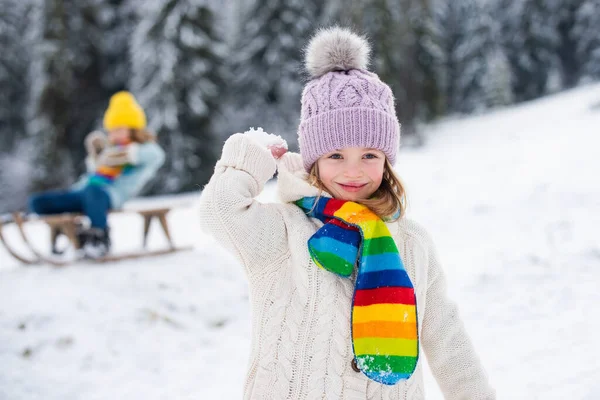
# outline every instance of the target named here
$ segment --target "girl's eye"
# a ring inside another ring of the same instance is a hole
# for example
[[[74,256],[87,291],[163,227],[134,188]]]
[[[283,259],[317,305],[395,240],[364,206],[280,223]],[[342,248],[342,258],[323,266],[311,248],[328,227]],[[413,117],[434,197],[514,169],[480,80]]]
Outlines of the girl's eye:
[[[341,154],[337,153],[333,153],[335,154],[331,154],[328,158],[333,159],[342,159],[342,158]]]
[[[379,157],[375,154],[371,153],[368,153],[364,155],[364,158],[371,159],[375,159]]]

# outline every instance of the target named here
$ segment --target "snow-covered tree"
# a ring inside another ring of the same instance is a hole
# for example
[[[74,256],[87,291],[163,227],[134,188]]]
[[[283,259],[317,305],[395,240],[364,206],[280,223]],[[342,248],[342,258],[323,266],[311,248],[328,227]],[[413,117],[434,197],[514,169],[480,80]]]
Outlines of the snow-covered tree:
[[[240,16],[240,30],[231,55],[232,82],[230,102],[235,105],[239,121],[238,128],[242,129],[250,125],[263,125],[265,129],[274,131],[293,142],[296,136],[296,125],[300,110],[300,98],[303,85],[302,68],[303,58],[302,47],[316,28],[320,26],[326,2],[315,0],[306,1],[302,0],[256,0],[246,8]]]
[[[581,73],[581,63],[577,56],[577,46],[579,39],[574,32],[577,22],[577,12],[584,0],[560,0],[559,4],[553,5],[556,12],[556,27],[559,37],[559,41],[556,51],[560,64],[561,87],[566,88],[574,86],[579,80]]]
[[[488,52],[484,61],[486,65],[485,73],[482,77],[483,101],[487,107],[492,108],[511,104],[514,100],[512,90],[512,76],[509,62],[501,47],[497,46],[494,50]]]
[[[437,24],[440,28],[442,46],[445,57],[445,67],[446,79],[445,86],[449,111],[454,112],[469,113],[486,109],[492,105],[487,103],[487,96],[489,81],[497,71],[493,71],[501,59],[501,51],[493,33],[495,24],[488,12],[477,0],[466,0],[456,1],[440,0],[435,7]],[[495,85],[500,84],[501,78],[495,78]]]
[[[0,10],[0,44],[2,48],[2,56],[0,60],[0,138],[0,153],[7,152],[21,139],[25,137],[25,115],[24,111],[27,93],[27,67],[30,55],[24,37],[28,24],[27,18],[28,4],[17,0],[5,0],[3,6]]]
[[[425,7],[419,7],[421,16],[417,18],[410,18],[414,26],[415,36],[415,59],[417,63],[423,94],[423,103],[422,110],[419,114],[424,121],[428,121],[443,115],[447,112],[448,102],[444,90],[447,79],[447,72],[445,68],[446,57],[443,48],[443,31],[441,26],[436,22],[433,2],[429,1],[424,3]]]
[[[92,130],[101,127],[103,113],[107,106],[109,97],[115,90],[120,89],[124,83],[124,74],[120,70],[118,62],[113,61],[116,55],[120,55],[119,61],[128,59],[127,47],[122,42],[122,38],[115,37],[114,31],[122,27],[111,23],[111,16],[119,12],[120,1],[92,0],[74,0],[67,11],[68,33],[68,47],[74,57],[72,61],[74,80],[74,84],[70,93],[70,117],[68,133],[70,147],[70,153],[73,159],[73,165],[80,173],[84,168],[85,149],[82,144],[85,136]]]
[[[99,22],[103,34],[100,36],[102,58],[101,79],[102,87],[106,90],[107,94],[112,94],[127,87],[131,76],[131,64],[129,54],[129,47],[132,35],[137,23],[138,14],[137,7],[140,7],[140,2],[133,0],[98,0],[102,6]]]
[[[139,7],[140,19],[133,35],[130,49],[132,68],[131,88],[147,113],[150,129],[157,133],[159,141],[167,153],[167,160],[150,190],[154,192],[173,192],[195,189],[206,182],[212,173],[221,143],[215,143],[215,135],[211,122],[218,109],[218,102],[223,86],[221,73],[223,61],[222,41],[214,33],[214,15],[204,0],[161,0],[146,3]]]
[[[101,0],[34,0],[30,26],[31,31],[32,62],[29,71],[29,110],[28,133],[37,145],[34,187],[38,189],[67,186],[82,169],[85,155],[83,139],[89,131],[98,127],[112,91],[120,88],[115,79],[109,80],[107,76],[119,76],[118,68],[112,68],[111,58],[121,48],[120,57],[127,59],[127,49],[121,42],[108,44],[107,40],[114,39],[111,15],[115,14],[122,2],[115,0],[108,2]]]
[[[559,63],[556,50],[560,41],[560,36],[557,30],[557,22],[556,3],[552,0],[523,0],[519,1],[507,0],[499,0],[495,12],[502,24],[500,35],[504,51],[511,65],[513,90],[515,101],[522,101],[540,97],[548,91],[548,81],[553,72],[559,70]]]
[[[440,68],[442,64],[439,42],[433,21],[431,8],[427,1],[417,0],[370,0],[345,11],[345,19],[349,19],[358,31],[367,35],[373,48],[372,61],[372,68],[391,88],[395,97],[397,114],[402,124],[403,134],[415,133],[417,123],[440,115],[445,107],[442,92]]]
[[[32,189],[39,190],[62,187],[73,179],[73,174],[70,155],[66,145],[68,141],[68,130],[71,117],[70,111],[71,97],[75,87],[74,63],[76,56],[69,45],[68,12],[70,0],[36,0],[33,4],[31,23],[31,42],[32,57],[29,72],[29,84],[30,82],[27,128],[30,140],[36,145],[32,146],[31,162],[35,167],[32,178]]]
[[[28,26],[27,13],[29,9],[29,4],[16,0],[5,0],[0,11],[0,42],[2,49],[2,55],[0,59],[0,138],[0,203],[0,213],[23,209],[26,202],[30,169],[28,160],[30,154],[21,143],[25,143],[26,134],[25,129],[25,111],[28,87],[27,82],[27,69],[30,55],[25,36]]]
[[[575,17],[575,23],[572,31],[573,39],[576,45],[576,59],[581,68],[580,80],[600,80],[600,2],[597,0],[583,0],[576,12]]]
[[[443,92],[444,73],[444,57],[440,27],[436,24],[434,11],[435,5],[431,0],[402,0],[398,2],[387,2],[395,12],[395,17],[405,28],[400,30],[400,36],[404,47],[401,53],[394,56],[399,63],[401,81],[397,83],[397,113],[403,124],[405,134],[416,130],[416,124],[426,122],[445,113],[448,104]],[[392,37],[387,51],[392,54],[397,53],[399,49],[394,46]],[[389,72],[393,80],[394,72],[392,68]],[[398,10],[405,10],[401,14]],[[380,33],[385,35],[385,30]]]

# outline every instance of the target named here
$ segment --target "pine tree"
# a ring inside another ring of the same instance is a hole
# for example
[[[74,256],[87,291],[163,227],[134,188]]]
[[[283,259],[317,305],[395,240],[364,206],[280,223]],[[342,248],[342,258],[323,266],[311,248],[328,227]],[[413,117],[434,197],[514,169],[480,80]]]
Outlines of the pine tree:
[[[231,55],[232,71],[231,101],[235,106],[239,123],[237,129],[243,129],[251,125],[262,125],[267,130],[275,131],[292,142],[295,140],[296,125],[300,109],[300,99],[303,82],[302,74],[303,54],[300,48],[308,41],[309,37],[322,21],[325,6],[325,2],[314,0],[307,1],[299,0],[256,0],[241,17],[240,23],[241,29]]]
[[[0,213],[23,209],[26,202],[30,169],[27,162],[29,152],[25,145],[25,111],[27,96],[27,69],[30,55],[25,35],[28,28],[27,14],[30,5],[21,1],[5,0],[0,11],[0,42],[2,49],[2,55],[0,59],[0,135],[1,139],[0,144]]]
[[[556,50],[560,65],[561,87],[566,88],[572,87],[578,82],[581,75],[581,64],[577,56],[577,49],[578,39],[574,32],[577,22],[577,12],[584,0],[561,0],[559,4],[555,4],[557,29],[559,37],[559,42]]]
[[[38,144],[35,159],[38,166],[33,184],[36,190],[67,186],[84,168],[85,149],[82,143],[87,132],[97,128],[112,88],[105,78],[110,74],[110,56],[104,55],[110,46],[118,49],[122,44],[106,43],[107,37],[112,38],[109,26],[111,13],[120,2],[107,3],[102,0],[53,0],[47,1],[35,0],[31,24],[34,28],[32,32],[33,59],[30,70],[29,112],[31,117],[28,124],[29,136]]]
[[[98,0],[102,6],[102,17],[99,24],[103,34],[100,36],[102,61],[101,82],[108,96],[127,87],[131,76],[131,63],[129,49],[132,36],[138,21],[138,17],[137,8],[140,7],[140,2],[133,0]]]
[[[482,78],[483,98],[486,107],[493,108],[508,105],[514,103],[514,98],[511,65],[499,38],[502,31],[501,19],[498,19],[494,12],[495,10],[493,2],[487,2],[483,7],[483,14],[490,19],[489,33],[491,36],[491,46],[485,53],[485,58],[483,61],[485,66],[485,72]]]
[[[422,85],[423,95],[423,110],[420,114],[425,121],[430,121],[447,113],[448,102],[444,92],[444,83],[447,78],[446,71],[444,67],[446,59],[443,50],[443,38],[441,26],[436,24],[433,1],[426,1],[423,8],[419,8],[421,15],[416,18],[410,18],[414,25],[416,47],[415,58]]]
[[[575,19],[576,21],[572,30],[573,40],[576,44],[576,56],[577,62],[581,67],[581,80],[600,80],[600,3],[596,0],[584,0],[576,12]]]
[[[212,172],[220,144],[216,144],[211,119],[218,110],[218,97],[223,86],[221,73],[223,52],[221,39],[214,34],[214,15],[204,0],[163,0],[144,4],[140,9],[141,13],[139,23],[134,31],[130,50],[133,72],[131,86],[148,116],[150,129],[156,132],[160,143],[166,151],[167,159],[164,167],[150,188],[150,192],[173,192],[196,189],[207,181]]]
[[[501,17],[502,28],[499,35],[502,41],[503,49],[510,63],[512,74],[513,93],[516,101],[530,100],[544,95],[548,90],[549,78],[553,72],[560,68],[556,50],[561,40],[557,31],[557,17],[555,8],[551,0],[524,0],[520,1],[506,0],[500,0],[497,4],[496,14]]]
[[[428,0],[370,0],[351,10],[355,13],[347,16],[359,32],[366,33],[373,48],[372,68],[391,88],[396,100],[396,113],[402,124],[403,134],[415,133],[418,123],[434,118],[444,112],[445,104],[443,98],[439,69],[442,64],[439,42],[433,22],[432,12]]]
[[[29,80],[30,84],[27,128],[30,139],[34,144],[31,164],[36,166],[32,178],[32,190],[43,190],[65,186],[73,177],[70,155],[67,148],[70,113],[71,94],[75,86],[74,62],[75,56],[68,44],[68,16],[67,11],[70,5],[68,0],[37,0],[33,3],[31,27],[32,60],[29,71]]]
[[[501,47],[497,46],[494,50],[487,53],[485,61],[486,65],[486,69],[482,79],[483,99],[486,106],[490,108],[498,107],[508,105],[513,103],[514,99],[512,91],[512,77],[509,62]]]
[[[375,71],[383,81],[391,87],[395,97],[397,115],[402,124],[403,133],[408,134],[413,133],[418,118],[419,106],[422,102],[422,93],[420,89],[420,83],[416,76],[415,39],[414,33],[408,23],[408,11],[403,1],[374,0],[365,10],[363,23],[368,32],[373,47]]]
[[[399,4],[399,9],[404,10],[404,14],[397,13],[396,18],[407,28],[402,31],[405,45],[403,53],[398,55],[401,59],[400,69],[403,77],[401,85],[410,89],[405,92],[404,96],[399,97],[397,111],[405,128],[404,132],[409,133],[414,130],[413,124],[429,121],[444,114],[447,108],[447,101],[444,94],[444,56],[442,47],[443,43],[439,25],[436,24],[434,10],[436,5],[430,0],[402,0]],[[395,52],[393,45],[393,38],[391,38],[389,52]],[[394,1],[388,4],[394,9]]]
[[[69,46],[76,57],[74,68],[76,81],[72,92],[71,113],[74,117],[71,122],[69,132],[69,148],[76,171],[80,174],[85,168],[84,160],[86,153],[82,144],[85,137],[90,131],[102,127],[102,118],[111,95],[120,90],[126,89],[131,75],[131,69],[129,53],[129,44],[137,20],[136,7],[137,3],[131,0],[79,0],[70,10],[68,19],[70,36]]]
[[[0,42],[3,54],[0,60],[0,136],[2,140],[0,144],[0,155],[4,152],[9,152],[16,143],[25,136],[25,105],[27,96],[26,73],[30,55],[25,40],[25,33],[28,25],[26,17],[29,6],[21,1],[15,0],[5,0],[5,4],[0,11]]]
[[[118,78],[117,71],[110,62],[110,57],[121,49],[121,56],[127,60],[127,47],[122,42],[117,40],[107,44],[108,40],[115,39],[110,21],[118,6],[104,0],[74,0],[69,8],[67,17],[69,38],[68,45],[70,51],[74,55],[73,66],[74,83],[70,95],[69,111],[71,116],[67,133],[69,140],[69,149],[73,162],[73,166],[78,172],[82,172],[84,168],[85,149],[82,143],[85,137],[91,130],[98,129],[101,125],[102,116],[112,92],[114,81]],[[106,79],[107,76],[116,77],[112,79]]]
[[[488,81],[493,73],[492,69],[496,68],[496,64],[489,63],[498,61],[499,45],[495,40],[493,34],[494,22],[481,4],[475,0],[463,0],[459,2],[453,1],[441,0],[436,7],[436,14],[442,34],[443,50],[445,55],[446,91],[449,111],[454,112],[468,113],[484,110],[492,105],[487,103]]]

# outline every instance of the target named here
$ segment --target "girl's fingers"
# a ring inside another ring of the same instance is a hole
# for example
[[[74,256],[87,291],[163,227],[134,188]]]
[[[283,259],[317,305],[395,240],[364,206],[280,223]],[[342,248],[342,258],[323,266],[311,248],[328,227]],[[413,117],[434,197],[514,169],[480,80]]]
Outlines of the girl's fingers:
[[[269,145],[268,148],[275,159],[278,159],[285,154],[287,151],[288,150],[280,145]]]

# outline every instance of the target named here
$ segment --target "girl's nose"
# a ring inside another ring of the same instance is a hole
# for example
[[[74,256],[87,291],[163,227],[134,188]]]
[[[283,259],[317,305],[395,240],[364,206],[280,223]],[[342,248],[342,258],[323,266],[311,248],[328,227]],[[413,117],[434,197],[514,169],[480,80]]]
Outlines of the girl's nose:
[[[359,165],[358,165],[354,163],[348,163],[348,164],[344,172],[344,175],[349,178],[357,178],[362,176],[362,170]]]

